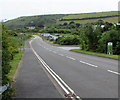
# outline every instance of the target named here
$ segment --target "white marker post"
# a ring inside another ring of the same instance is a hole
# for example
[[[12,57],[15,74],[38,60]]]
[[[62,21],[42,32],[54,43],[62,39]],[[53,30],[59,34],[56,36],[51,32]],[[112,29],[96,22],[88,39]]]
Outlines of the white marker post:
[[[112,42],[108,42],[108,47],[107,54],[112,55],[113,53],[113,43]]]

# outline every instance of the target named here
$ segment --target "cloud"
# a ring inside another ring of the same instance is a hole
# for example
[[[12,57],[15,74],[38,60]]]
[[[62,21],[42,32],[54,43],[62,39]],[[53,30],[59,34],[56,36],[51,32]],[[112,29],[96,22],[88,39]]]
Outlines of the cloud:
[[[9,18],[7,19],[14,18],[20,16],[36,15],[45,14],[56,14],[61,13],[59,14],[66,13],[80,13],[93,12],[108,11],[113,10],[111,11],[119,9],[118,8],[118,0],[1,0],[0,2],[1,6],[1,10],[2,10],[1,14],[0,14],[2,18]]]

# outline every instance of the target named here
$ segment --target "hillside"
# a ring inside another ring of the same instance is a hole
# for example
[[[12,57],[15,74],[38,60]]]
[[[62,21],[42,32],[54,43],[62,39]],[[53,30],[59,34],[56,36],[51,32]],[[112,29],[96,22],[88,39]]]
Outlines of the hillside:
[[[102,20],[107,21],[105,22],[117,23],[118,21],[118,17],[119,15],[120,16],[119,14],[118,16],[118,12],[119,11],[112,11],[110,12],[100,12],[90,13],[76,14],[69,15],[65,16],[60,20],[59,21],[58,23],[62,23],[60,24],[67,22],[67,23],[71,21],[75,21],[74,22],[83,24],[87,23],[96,22],[96,21],[101,19]]]
[[[27,16],[21,17],[11,20],[7,21],[6,24],[9,28],[21,28],[29,26],[41,27],[44,26],[51,26],[53,24],[62,24],[66,22],[69,23],[70,21],[74,21],[74,22],[83,24],[88,23],[94,22],[101,19],[102,20],[107,21],[105,22],[117,23],[118,21],[118,11],[113,11],[109,12],[103,12],[91,13],[75,14],[63,14],[49,15],[45,15],[31,16]]]
[[[42,26],[48,26],[48,25],[56,23],[56,20],[61,18],[65,16],[66,15],[60,14],[58,15],[45,15],[31,16],[27,16],[21,17],[11,20],[7,21],[6,24],[9,28],[21,28],[29,26],[41,27]]]
[[[90,13],[76,14],[65,16],[64,15],[63,19],[72,19],[70,18],[75,19],[76,19],[80,18],[78,19],[83,18],[96,17],[105,16],[118,15],[118,12],[116,11],[112,11],[110,12],[98,12]]]

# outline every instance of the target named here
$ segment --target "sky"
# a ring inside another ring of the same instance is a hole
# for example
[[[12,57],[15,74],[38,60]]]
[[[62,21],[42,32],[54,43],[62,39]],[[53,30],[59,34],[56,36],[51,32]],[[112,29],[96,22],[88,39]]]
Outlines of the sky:
[[[0,0],[0,20],[4,20],[6,19],[8,20],[23,16],[41,15],[48,14],[63,14],[80,13],[85,13],[94,12],[111,11],[117,11],[118,9],[118,4],[119,0]]]

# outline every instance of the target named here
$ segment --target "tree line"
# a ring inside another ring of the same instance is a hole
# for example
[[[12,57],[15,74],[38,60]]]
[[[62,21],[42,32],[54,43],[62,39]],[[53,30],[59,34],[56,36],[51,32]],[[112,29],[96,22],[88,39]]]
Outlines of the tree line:
[[[87,51],[91,51],[103,53],[107,53],[107,43],[109,42],[113,42],[113,54],[118,54],[119,56],[120,52],[120,36],[119,32],[120,28],[120,25],[115,24],[107,22],[105,22],[102,20],[98,20],[98,21],[91,23],[84,24],[76,23],[72,21],[68,23],[58,24],[53,27],[55,28],[50,28],[42,30],[40,31],[43,32],[52,33],[65,34],[69,34],[73,35],[73,36],[63,37],[65,38],[60,37],[54,41],[56,42],[54,43],[57,43],[61,45],[77,45],[79,44],[81,48],[82,49]]]
[[[8,30],[5,26],[5,25],[2,24],[2,31],[1,35],[2,33],[1,37],[2,41],[1,40],[2,44],[2,49],[1,47],[2,51],[2,86],[3,86],[9,83],[10,85],[6,91],[2,93],[2,100],[12,100],[11,96],[12,97],[14,93],[13,87],[12,89],[11,86],[11,80],[7,77],[9,76],[7,76],[10,71],[12,67],[10,64],[10,63],[14,58],[15,55],[20,52],[19,48],[21,48],[24,44],[25,40],[31,37],[31,35],[29,35],[23,34],[25,35],[16,32],[12,30]]]

